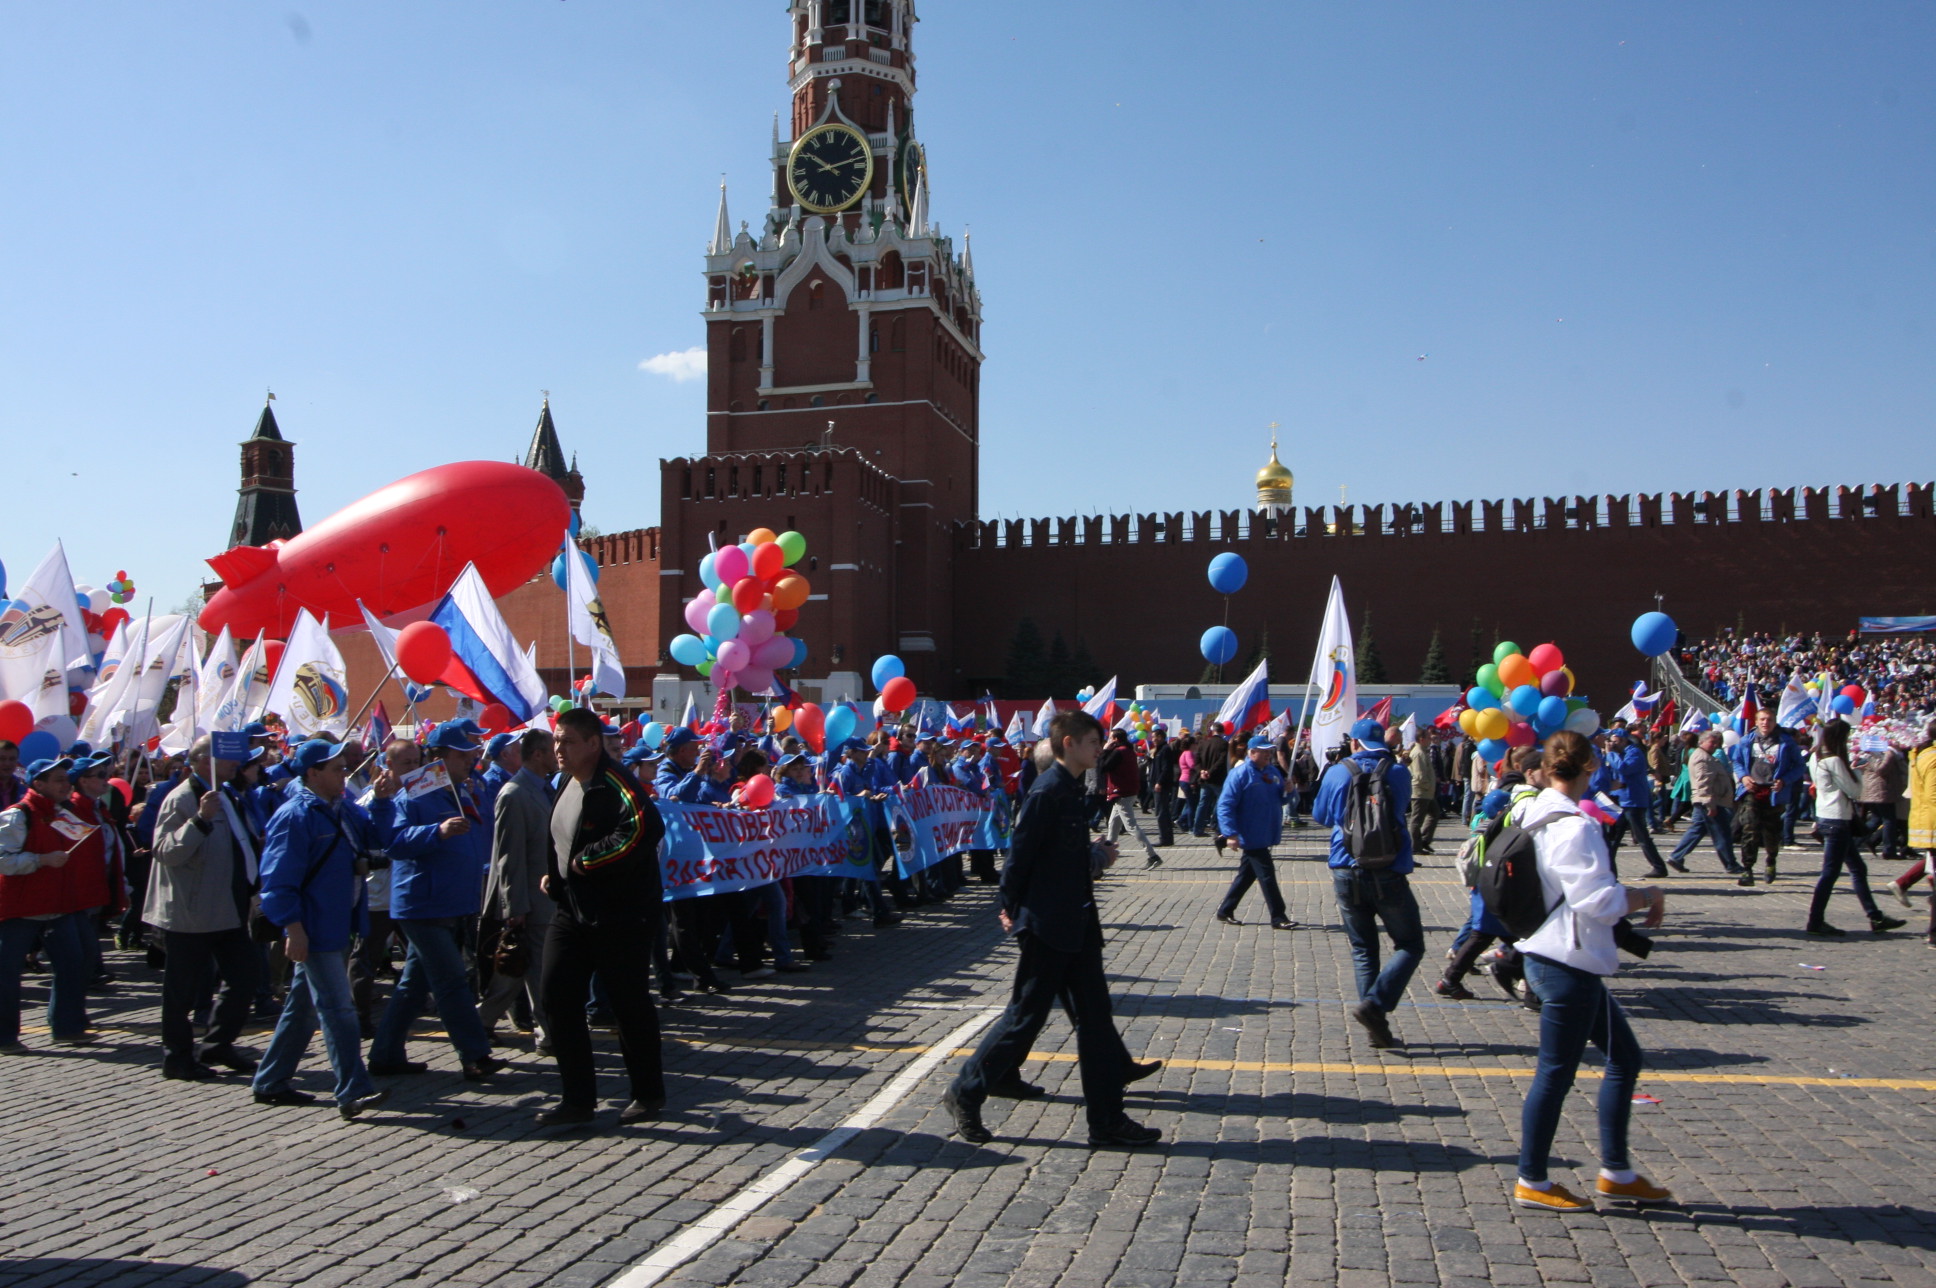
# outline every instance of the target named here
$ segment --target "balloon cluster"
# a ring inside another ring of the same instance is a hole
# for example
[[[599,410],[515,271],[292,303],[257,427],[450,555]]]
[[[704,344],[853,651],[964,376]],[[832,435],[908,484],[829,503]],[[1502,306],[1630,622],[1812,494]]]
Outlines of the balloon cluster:
[[[114,579],[109,582],[105,589],[112,603],[116,605],[122,605],[130,602],[136,591],[135,585],[124,570],[118,570]]]
[[[1226,551],[1214,557],[1209,564],[1207,575],[1212,588],[1227,596],[1235,593],[1245,585],[1248,574],[1247,565],[1241,555]],[[1234,660],[1238,649],[1238,637],[1227,626],[1217,625],[1205,631],[1200,640],[1200,651],[1208,663],[1219,666]]]
[[[133,582],[126,580],[126,573],[121,571],[107,589],[98,589],[84,584],[75,586],[76,603],[88,638],[88,647],[98,668],[108,642],[119,627],[130,620],[130,614],[120,605],[133,597]],[[23,612],[31,611],[27,601],[14,601],[0,606]],[[116,593],[113,588],[118,585],[126,585],[126,594]]]
[[[871,668],[871,679],[879,694],[882,707],[891,713],[901,713],[912,705],[917,695],[915,683],[905,675],[905,665],[898,656],[889,654],[878,657]]]
[[[745,542],[720,549],[701,559],[699,572],[703,590],[685,607],[685,620],[695,633],[677,635],[667,647],[673,659],[712,679],[723,694],[736,684],[756,694],[772,689],[775,671],[799,667],[807,655],[804,643],[786,636],[811,592],[807,579],[792,568],[805,556],[806,538],[794,531],[777,534],[762,527],[749,534]]]
[[[1157,727],[1154,709],[1143,707],[1138,701],[1132,701],[1127,709],[1126,718],[1128,723],[1125,728],[1133,742],[1142,743],[1148,740],[1153,730]]]
[[[1830,698],[1829,705],[1832,711],[1845,717],[1855,715],[1867,700],[1867,693],[1860,685],[1850,684],[1843,687]],[[1822,691],[1820,685],[1809,686],[1818,694]]]
[[[1457,717],[1462,730],[1478,741],[1478,752],[1487,763],[1498,763],[1511,748],[1531,745],[1563,729],[1590,736],[1598,730],[1601,717],[1574,696],[1575,678],[1558,646],[1546,642],[1525,653],[1512,641],[1497,644],[1493,661],[1478,668],[1474,685],[1465,696],[1466,707]]]

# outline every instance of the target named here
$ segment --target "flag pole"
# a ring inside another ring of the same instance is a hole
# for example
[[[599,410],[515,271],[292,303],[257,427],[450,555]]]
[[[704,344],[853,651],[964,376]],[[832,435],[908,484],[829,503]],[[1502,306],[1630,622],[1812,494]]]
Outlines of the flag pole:
[[[373,688],[371,693],[362,706],[350,720],[347,727],[352,732],[357,728],[362,718],[380,694],[382,687],[395,675],[398,663],[393,662],[385,674]],[[406,690],[406,700],[408,695]]]

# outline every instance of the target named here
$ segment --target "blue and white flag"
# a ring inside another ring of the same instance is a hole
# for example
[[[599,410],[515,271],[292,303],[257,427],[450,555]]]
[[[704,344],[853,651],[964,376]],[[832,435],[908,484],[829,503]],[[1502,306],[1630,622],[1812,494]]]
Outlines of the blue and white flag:
[[[1099,720],[1104,720],[1109,707],[1114,702],[1117,688],[1118,677],[1112,676],[1109,681],[1088,700],[1084,703],[1082,708],[1085,712]]]
[[[1794,674],[1789,678],[1781,694],[1777,710],[1777,725],[1793,729],[1802,727],[1806,720],[1818,714],[1819,708],[1814,698],[1809,695],[1799,674]]]
[[[1056,707],[1053,699],[1046,699],[1037,713],[1031,731],[1033,737],[1040,739],[1048,736],[1051,722],[1056,713]]]
[[[451,637],[453,667],[443,681],[481,703],[501,702],[516,720],[524,722],[548,705],[548,691],[522,648],[518,646],[475,566],[468,564],[429,618]]]

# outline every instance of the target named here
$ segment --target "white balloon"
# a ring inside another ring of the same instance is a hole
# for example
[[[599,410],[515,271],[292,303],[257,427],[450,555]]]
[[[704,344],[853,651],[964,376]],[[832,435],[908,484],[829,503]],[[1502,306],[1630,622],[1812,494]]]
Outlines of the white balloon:
[[[1728,748],[1733,748],[1741,741],[1741,735],[1736,731],[1730,728],[1723,730],[1722,735],[1724,746]]]
[[[1589,738],[1598,731],[1601,722],[1599,714],[1588,708],[1582,708],[1569,714],[1563,728]]]

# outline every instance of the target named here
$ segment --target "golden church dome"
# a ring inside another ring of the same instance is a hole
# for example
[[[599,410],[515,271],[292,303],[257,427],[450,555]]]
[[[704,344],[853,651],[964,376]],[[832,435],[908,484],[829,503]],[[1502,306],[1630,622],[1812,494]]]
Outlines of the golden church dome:
[[[1278,458],[1276,440],[1273,436],[1270,462],[1256,473],[1256,485],[1259,503],[1288,504],[1294,487],[1294,474]]]

